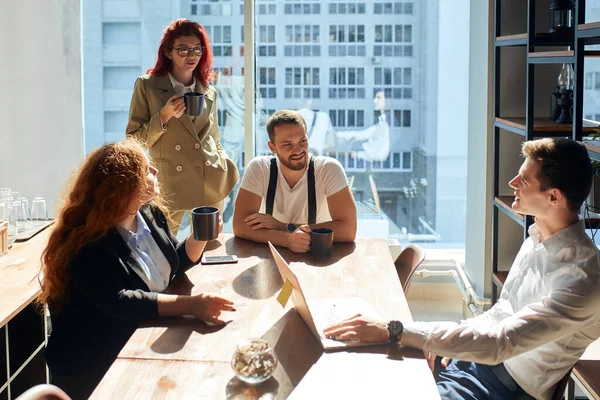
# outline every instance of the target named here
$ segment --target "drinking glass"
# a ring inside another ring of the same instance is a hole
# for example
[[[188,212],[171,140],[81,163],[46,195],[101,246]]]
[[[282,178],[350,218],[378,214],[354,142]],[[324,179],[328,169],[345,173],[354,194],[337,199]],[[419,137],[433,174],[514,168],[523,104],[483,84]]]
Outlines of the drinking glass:
[[[27,220],[23,211],[23,206],[21,201],[17,201],[13,199],[12,204],[15,221],[16,223],[17,235],[24,233],[26,228],[26,224]]]
[[[31,226],[31,212],[29,202],[27,197],[21,197],[21,202],[22,210],[26,223],[26,229],[29,229]]]
[[[11,196],[9,190],[2,190],[0,193],[0,221],[8,221],[8,230],[7,234],[8,238],[8,244],[9,248],[15,241],[17,236],[17,229],[15,216],[14,209]]]
[[[47,213],[46,202],[43,197],[36,197],[32,200],[31,217],[32,221],[32,225],[39,226],[43,224],[48,218]]]

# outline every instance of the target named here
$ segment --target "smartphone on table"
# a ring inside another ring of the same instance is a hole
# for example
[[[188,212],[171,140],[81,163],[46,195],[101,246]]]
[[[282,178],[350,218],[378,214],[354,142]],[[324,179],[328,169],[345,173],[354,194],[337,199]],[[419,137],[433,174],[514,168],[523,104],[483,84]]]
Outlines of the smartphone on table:
[[[211,256],[203,255],[201,259],[201,264],[205,265],[220,264],[228,264],[237,263],[238,259],[236,255]]]

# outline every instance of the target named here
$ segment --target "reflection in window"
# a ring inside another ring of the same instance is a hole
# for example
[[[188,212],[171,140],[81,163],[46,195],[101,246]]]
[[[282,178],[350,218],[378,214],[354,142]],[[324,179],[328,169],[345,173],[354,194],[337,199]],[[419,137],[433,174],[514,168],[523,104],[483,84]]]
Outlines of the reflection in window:
[[[413,12],[413,2],[374,2],[374,14],[383,14],[387,15],[394,14],[404,14],[411,15]]]
[[[344,1],[334,1],[329,4],[329,14],[366,14],[366,3],[363,1],[350,1],[352,2]]]

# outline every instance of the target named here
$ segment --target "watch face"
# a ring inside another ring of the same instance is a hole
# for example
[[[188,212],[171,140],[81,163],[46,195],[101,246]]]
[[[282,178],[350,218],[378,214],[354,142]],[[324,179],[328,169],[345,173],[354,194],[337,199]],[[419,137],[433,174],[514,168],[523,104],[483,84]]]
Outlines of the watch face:
[[[288,232],[295,232],[297,228],[296,224],[290,223],[286,226]]]
[[[403,329],[403,326],[401,322],[399,321],[393,320],[391,321],[390,321],[388,329],[392,334],[396,334],[396,335],[401,333]]]

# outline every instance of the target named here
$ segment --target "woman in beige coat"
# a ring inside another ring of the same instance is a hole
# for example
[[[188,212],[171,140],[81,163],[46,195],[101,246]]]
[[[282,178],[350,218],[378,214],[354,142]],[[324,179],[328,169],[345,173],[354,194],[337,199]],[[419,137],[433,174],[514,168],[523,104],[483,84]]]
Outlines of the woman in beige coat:
[[[240,177],[235,164],[230,160],[221,144],[217,118],[217,92],[209,83],[212,79],[212,51],[207,33],[200,24],[186,19],[177,19],[166,28],[160,43],[156,65],[136,80],[131,104],[127,134],[138,138],[147,148],[161,173],[158,177],[171,213],[171,231],[176,234],[184,214],[196,206],[213,205],[223,210],[223,201],[230,193]],[[182,92],[198,91],[205,95],[204,111],[200,116],[192,117],[184,114],[185,108]]]

